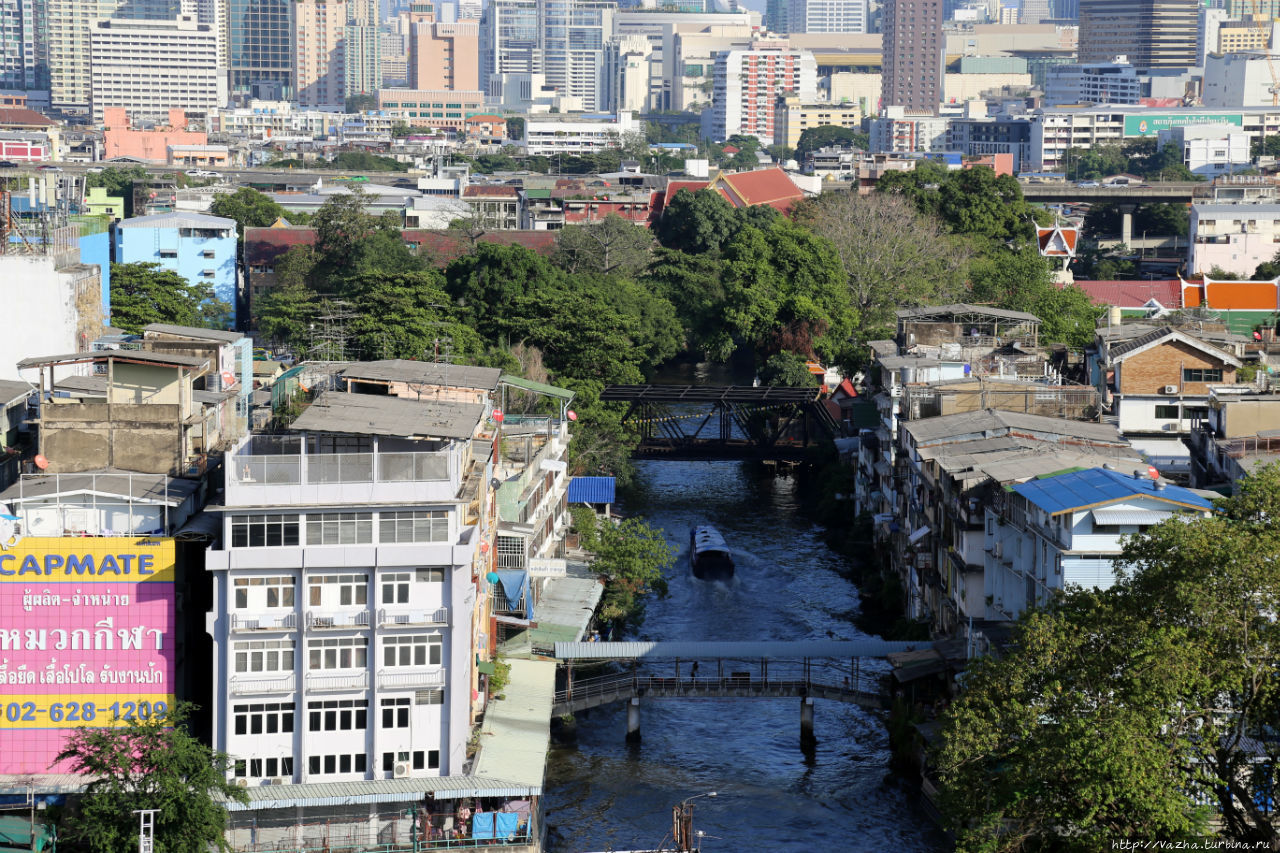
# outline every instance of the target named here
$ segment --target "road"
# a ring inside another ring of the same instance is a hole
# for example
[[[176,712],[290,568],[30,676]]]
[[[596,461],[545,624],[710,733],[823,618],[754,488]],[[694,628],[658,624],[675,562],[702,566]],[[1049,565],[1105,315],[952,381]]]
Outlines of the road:
[[[1029,201],[1043,203],[1126,203],[1139,204],[1156,202],[1173,203],[1190,203],[1197,194],[1208,195],[1209,184],[1202,182],[1176,182],[1157,183],[1138,186],[1104,187],[1080,187],[1075,184],[1065,182],[1053,184],[1026,183],[1022,185],[1023,196]]]
[[[251,168],[221,168],[215,170],[225,182],[239,184],[294,186],[313,184],[318,178],[326,181],[361,176],[367,177],[369,182],[387,185],[416,187],[417,173],[331,170],[323,169],[297,169],[287,170]],[[0,168],[0,178],[66,174],[79,175],[112,167],[129,168],[134,164],[113,164],[99,162],[95,163],[57,163],[58,171],[37,168],[39,164],[21,164],[14,168]],[[183,173],[187,168],[161,165],[141,165],[150,174],[158,177]]]

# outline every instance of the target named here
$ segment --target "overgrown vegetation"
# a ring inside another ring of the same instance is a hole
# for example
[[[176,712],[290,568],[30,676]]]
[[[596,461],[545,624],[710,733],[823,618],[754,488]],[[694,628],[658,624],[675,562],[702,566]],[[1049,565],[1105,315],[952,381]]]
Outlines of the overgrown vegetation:
[[[598,613],[600,619],[618,627],[638,623],[643,617],[646,599],[650,596],[665,597],[669,591],[665,573],[674,564],[674,554],[661,532],[638,518],[629,518],[617,523],[601,522],[590,508],[574,507],[571,512],[581,547],[595,555],[591,568],[606,581]]]
[[[174,271],[163,268],[158,263],[139,263],[117,264],[111,265],[111,322],[113,327],[135,334],[141,334],[144,328],[151,323],[160,323],[209,328],[227,328],[232,308],[228,303],[215,297],[212,288],[191,282]]]

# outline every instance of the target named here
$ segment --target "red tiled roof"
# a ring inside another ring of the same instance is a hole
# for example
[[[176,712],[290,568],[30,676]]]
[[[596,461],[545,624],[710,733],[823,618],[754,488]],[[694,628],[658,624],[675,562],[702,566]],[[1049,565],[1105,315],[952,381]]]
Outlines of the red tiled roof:
[[[1078,243],[1079,229],[1074,227],[1067,227],[1058,226],[1047,228],[1037,228],[1037,235],[1041,254],[1061,257],[1067,254],[1059,250],[1050,250],[1049,247],[1055,235],[1061,234],[1069,253],[1074,253]]]
[[[709,182],[705,181],[687,180],[676,180],[668,182],[663,202],[664,208],[670,204],[672,200],[679,190],[684,189],[692,193],[707,187]]]
[[[55,121],[36,111],[28,108],[0,108],[0,126],[49,127],[56,125]]]
[[[858,395],[849,378],[844,378],[837,387],[837,391],[842,393],[850,397],[857,397]]]
[[[737,207],[767,204],[785,212],[794,202],[803,199],[803,193],[781,168],[770,168],[721,176],[717,182],[728,186],[732,194],[737,196],[741,203],[733,198],[728,199]]]
[[[473,198],[484,197],[517,199],[518,195],[516,187],[505,185],[468,185],[463,192],[463,198]]]
[[[731,145],[725,145],[722,149],[722,153],[731,155],[739,153],[741,149],[735,146]]]
[[[1076,280],[1075,285],[1086,292],[1095,305],[1110,305],[1122,308],[1139,308],[1145,306],[1150,300],[1154,299],[1167,309],[1179,309],[1183,307],[1181,280],[1168,280],[1143,281],[1127,280],[1110,280],[1098,281]]]
[[[272,265],[282,255],[294,246],[301,245],[311,246],[315,243],[315,232],[312,228],[248,227],[245,230],[245,264],[250,265]]]

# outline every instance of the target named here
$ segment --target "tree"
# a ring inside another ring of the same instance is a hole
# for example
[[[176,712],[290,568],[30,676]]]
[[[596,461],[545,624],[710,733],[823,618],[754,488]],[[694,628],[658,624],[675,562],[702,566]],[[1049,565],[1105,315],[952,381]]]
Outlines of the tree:
[[[795,153],[796,159],[803,161],[809,154],[821,148],[831,146],[867,148],[868,146],[864,140],[866,135],[851,129],[834,125],[824,125],[803,130],[797,142]]]
[[[1241,275],[1234,272],[1226,270],[1216,264],[1205,274],[1209,278],[1218,280],[1233,281],[1241,280]]]
[[[601,222],[582,225],[567,225],[557,235],[554,261],[569,272],[585,271],[606,274],[635,275],[647,265],[652,255],[653,236],[649,229],[611,213]]]
[[[991,168],[982,167],[953,171],[934,163],[922,163],[912,172],[889,172],[877,183],[880,194],[899,194],[909,198],[921,213],[937,216],[952,232],[996,243],[1032,239],[1039,216],[1049,222],[1047,211],[1030,206],[1023,197],[1019,182],[1010,175],[997,176]]]
[[[349,95],[345,100],[345,111],[348,113],[355,113],[378,110],[378,101],[375,95],[368,93],[360,93]]]
[[[332,158],[328,164],[330,168],[351,171],[370,171],[403,172],[408,170],[409,165],[392,158],[361,151],[340,152]]]
[[[225,302],[215,299],[212,289],[191,283],[174,271],[166,269],[155,263],[111,264],[111,322],[113,326],[134,334],[141,334],[144,328],[151,323],[163,323],[190,326],[206,326],[208,318],[228,314],[231,308]]]
[[[805,357],[799,354],[785,351],[769,356],[759,374],[760,381],[764,385],[774,387],[807,387],[816,386],[815,376],[809,371]]]
[[[361,272],[378,271],[390,273],[414,271],[422,268],[423,264],[404,243],[398,218],[393,214],[389,217],[375,217],[367,211],[369,196],[364,191],[354,187],[346,192],[331,195],[312,217],[312,226],[316,231],[315,262],[311,272],[311,286],[319,292],[341,292],[345,279]]]
[[[525,118],[518,116],[514,116],[506,119],[506,139],[515,140],[523,139],[525,132],[526,122]]]
[[[1280,157],[1280,134],[1271,134],[1254,140],[1251,146],[1251,155],[1255,160],[1261,157]]]
[[[675,195],[665,210],[656,230],[659,242],[665,247],[695,254],[706,252],[718,253],[722,245],[740,225],[741,221],[730,204],[717,193],[704,189],[693,192],[681,188]]]
[[[213,215],[234,219],[237,224],[239,239],[243,246],[246,227],[268,227],[281,218],[287,219],[287,213],[283,207],[264,194],[249,187],[243,187],[230,194],[217,195],[211,205],[210,211]]]
[[[484,345],[479,335],[470,327],[457,321],[440,272],[432,270],[394,274],[375,271],[359,274],[348,283],[348,296],[357,315],[350,325],[350,332],[354,345],[364,358],[394,359],[429,359],[443,351],[442,346],[448,346],[451,355],[469,362],[484,352]]]
[[[626,518],[618,524],[600,524],[593,512],[586,508],[575,508],[572,513],[582,547],[596,555],[591,569],[605,578],[605,589],[601,600],[600,615],[605,621],[619,623],[636,620],[643,614],[644,600],[649,595],[666,597],[669,585],[663,573],[674,564],[674,552],[660,531],[638,518]]]
[[[848,298],[857,312],[856,330],[864,340],[872,339],[893,325],[895,309],[924,305],[951,298],[961,290],[969,255],[964,245],[947,233],[936,217],[919,213],[904,195],[882,195],[864,196],[854,193],[827,193],[798,213],[800,220],[833,245],[843,266]]]
[[[123,198],[125,218],[133,216],[133,187],[135,182],[144,182],[150,180],[150,175],[143,166],[135,165],[124,168],[108,167],[99,172],[86,175],[86,187],[105,187],[109,196]]]
[[[1276,254],[1270,261],[1265,261],[1256,268],[1251,280],[1260,281],[1270,280],[1280,277],[1280,250]]]
[[[1052,279],[1049,261],[1040,255],[1036,244],[1026,243],[1013,250],[976,258],[970,266],[970,299],[975,302],[1033,314],[1041,319],[1040,339],[1047,343],[1064,343],[1077,349],[1094,341],[1096,320],[1105,309],[1093,304],[1087,293],[1075,286],[1059,287]]]
[[[228,780],[229,758],[210,750],[191,735],[186,725],[194,706],[182,703],[165,713],[113,727],[75,728],[55,762],[66,762],[69,769],[91,780],[74,808],[65,814],[58,837],[94,853],[118,853],[138,846],[138,819],[135,810],[155,809],[154,847],[165,853],[205,853],[211,848],[230,850],[223,836],[227,818],[226,807],[215,797],[234,802],[248,802],[247,794]]]

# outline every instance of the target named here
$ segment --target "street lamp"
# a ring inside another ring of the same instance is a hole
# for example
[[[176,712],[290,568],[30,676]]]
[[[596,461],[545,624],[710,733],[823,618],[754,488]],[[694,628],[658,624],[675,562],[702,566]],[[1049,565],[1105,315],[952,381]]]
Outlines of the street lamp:
[[[695,836],[692,828],[693,808],[691,804],[695,799],[717,797],[718,792],[712,791],[686,798],[677,806],[673,806],[673,824],[672,835],[677,853],[690,853],[697,849],[694,845]],[[698,833],[697,838],[701,838],[703,833]]]

